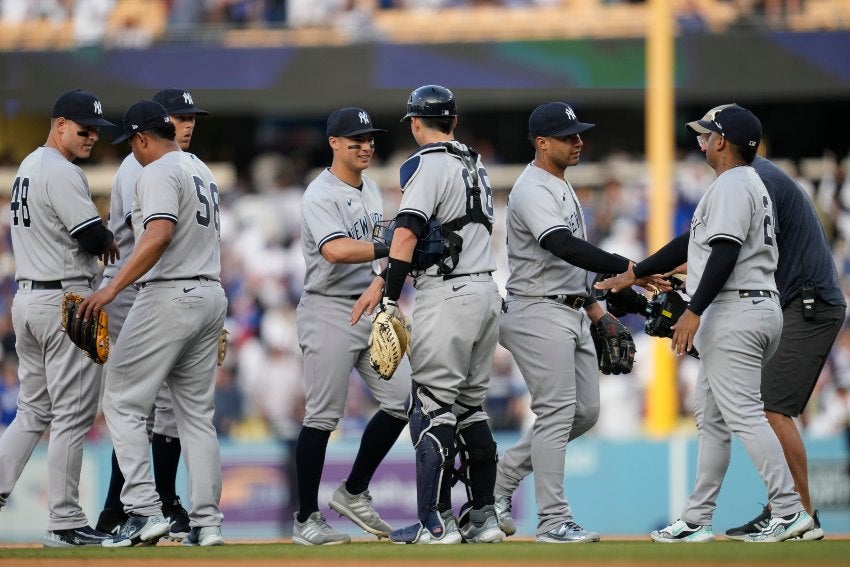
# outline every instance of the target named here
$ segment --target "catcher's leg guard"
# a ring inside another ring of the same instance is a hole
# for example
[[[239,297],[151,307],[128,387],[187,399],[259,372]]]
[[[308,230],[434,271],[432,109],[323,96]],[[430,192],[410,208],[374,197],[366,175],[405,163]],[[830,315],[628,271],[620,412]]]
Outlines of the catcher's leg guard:
[[[477,421],[457,433],[457,442],[461,463],[461,476],[466,478],[467,495],[473,506],[477,509],[494,503],[494,492],[498,461],[497,446],[494,440],[489,426],[486,421]]]
[[[449,457],[453,452],[453,427],[446,425],[438,425],[430,428],[428,432],[424,434],[416,448],[416,467],[418,517],[424,524],[430,513],[437,510],[441,492],[445,479],[445,467],[449,461]]]
[[[443,403],[433,397],[427,389],[412,381],[411,394],[406,404],[409,421],[409,428],[413,446],[417,447],[423,437],[432,428],[432,420],[436,417],[451,412],[452,405]],[[429,412],[423,408],[421,396],[426,396],[440,407],[439,409]]]

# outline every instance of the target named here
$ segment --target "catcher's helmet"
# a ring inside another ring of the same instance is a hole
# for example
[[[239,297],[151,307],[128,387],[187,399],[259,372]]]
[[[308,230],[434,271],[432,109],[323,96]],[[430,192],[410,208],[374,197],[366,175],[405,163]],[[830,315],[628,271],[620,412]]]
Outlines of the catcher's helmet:
[[[444,87],[436,85],[426,85],[418,88],[411,92],[407,105],[407,113],[401,120],[401,123],[408,119],[415,116],[424,117],[452,117],[457,116],[455,99],[452,92],[448,89]]]

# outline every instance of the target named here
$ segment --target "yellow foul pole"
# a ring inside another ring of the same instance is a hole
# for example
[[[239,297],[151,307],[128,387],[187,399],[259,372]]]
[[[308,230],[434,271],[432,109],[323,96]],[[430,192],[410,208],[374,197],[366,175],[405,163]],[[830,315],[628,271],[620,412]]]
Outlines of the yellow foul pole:
[[[673,186],[674,149],[673,145],[674,91],[674,60],[675,42],[672,0],[650,0],[647,35],[646,134],[646,142],[650,181],[648,192],[649,207],[648,230],[648,252],[654,252],[672,238]],[[653,361],[652,378],[646,394],[646,431],[653,436],[662,436],[670,432],[675,426],[677,413],[677,395],[675,361],[667,340],[653,339]]]

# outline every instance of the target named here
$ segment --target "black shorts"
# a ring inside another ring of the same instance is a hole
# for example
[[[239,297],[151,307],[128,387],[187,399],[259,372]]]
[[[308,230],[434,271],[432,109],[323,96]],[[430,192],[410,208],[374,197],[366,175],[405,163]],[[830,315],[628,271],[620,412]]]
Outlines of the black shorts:
[[[762,373],[761,393],[766,410],[794,417],[799,416],[808,402],[827,359],[831,348],[843,324],[845,315],[845,307],[841,305],[831,305],[822,301],[818,298],[815,303],[816,313],[814,320],[804,320],[802,312],[802,300],[798,297],[783,309],[783,326],[779,346],[773,357],[766,363]]]

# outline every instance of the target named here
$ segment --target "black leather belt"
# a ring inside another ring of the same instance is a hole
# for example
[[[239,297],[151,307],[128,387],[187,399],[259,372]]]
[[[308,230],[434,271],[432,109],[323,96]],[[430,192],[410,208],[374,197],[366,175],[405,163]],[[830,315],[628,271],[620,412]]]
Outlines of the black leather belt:
[[[587,300],[587,296],[579,295],[556,295],[552,296],[546,296],[547,299],[553,300],[566,305],[576,310],[582,308]]]
[[[31,290],[59,290],[63,289],[62,282],[57,280],[51,281],[39,281],[31,280]]]
[[[469,277],[482,276],[488,276],[492,275],[492,272],[482,272],[480,273],[456,274],[450,274],[442,276],[444,281],[445,281],[462,277],[471,276]]]
[[[141,288],[145,288],[148,284],[152,284],[161,282],[178,281],[198,280],[201,281],[213,281],[208,278],[201,276],[195,276],[197,277],[181,278],[166,278],[150,280],[137,285]]]
[[[760,297],[769,298],[774,296],[775,292],[770,291],[766,290],[741,290],[737,293],[739,293],[740,298],[747,298]]]

